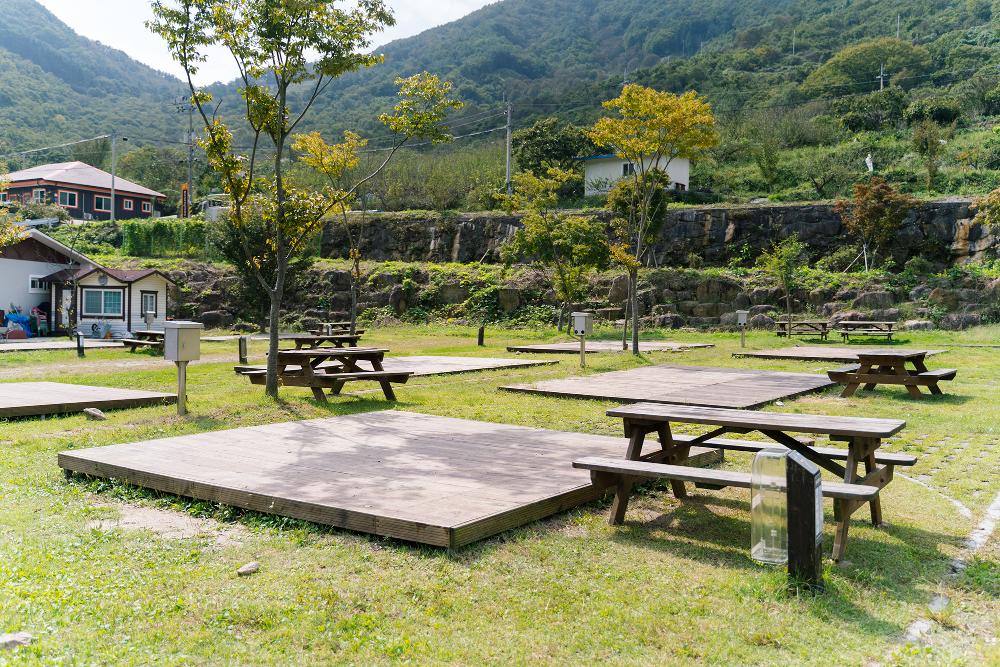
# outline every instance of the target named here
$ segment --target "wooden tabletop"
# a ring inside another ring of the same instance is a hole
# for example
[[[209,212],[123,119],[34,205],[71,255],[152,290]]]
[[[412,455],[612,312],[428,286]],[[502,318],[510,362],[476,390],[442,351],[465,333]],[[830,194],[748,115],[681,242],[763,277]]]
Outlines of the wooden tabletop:
[[[891,350],[883,350],[858,350],[856,354],[860,360],[871,359],[900,359],[905,360],[923,358],[927,356],[929,351],[923,350],[901,350],[897,351]]]
[[[135,337],[142,339],[142,338],[155,339],[161,338],[165,338],[165,332],[156,330],[144,330],[134,332]]]
[[[359,339],[362,334],[356,334],[338,333],[336,334],[298,334],[283,336],[280,340],[291,341],[347,341]]]
[[[783,324],[788,324],[819,325],[827,325],[829,324],[828,320],[792,320],[790,323],[787,318],[777,320],[778,323]]]
[[[845,436],[883,438],[893,435],[904,429],[906,422],[898,420],[803,414],[773,413],[743,410],[647,403],[641,403],[608,410],[608,416],[626,419],[653,420],[723,426],[735,428],[768,429],[793,432]]]
[[[299,349],[293,350],[279,350],[278,357],[305,358],[315,358],[331,356],[338,356],[342,357],[355,356],[383,355],[389,352],[389,349],[370,348],[328,348]]]
[[[882,321],[854,321],[844,320],[839,322],[838,321],[838,326],[884,326],[891,327],[895,326],[898,322]]]

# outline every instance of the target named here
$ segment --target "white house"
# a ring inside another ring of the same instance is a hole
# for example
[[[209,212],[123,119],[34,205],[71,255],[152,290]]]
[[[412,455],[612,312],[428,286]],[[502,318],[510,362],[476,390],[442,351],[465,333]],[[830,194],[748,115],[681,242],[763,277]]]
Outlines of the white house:
[[[612,154],[605,154],[581,158],[585,171],[585,196],[595,196],[607,194],[613,185],[621,179],[634,173],[635,165],[629,161]],[[664,165],[676,191],[687,191],[690,184],[690,161],[685,158],[675,158],[666,165],[666,160],[661,158],[658,163]],[[648,158],[643,161],[647,169],[656,165]]]
[[[118,270],[105,267],[35,229],[28,229],[21,241],[0,250],[0,305],[5,315],[15,309],[28,316],[35,311],[45,314],[50,332],[69,332],[78,330],[88,335],[107,332],[116,337],[126,336],[128,332],[146,328],[143,313],[154,312],[153,328],[161,328],[166,320],[171,280],[157,270]]]

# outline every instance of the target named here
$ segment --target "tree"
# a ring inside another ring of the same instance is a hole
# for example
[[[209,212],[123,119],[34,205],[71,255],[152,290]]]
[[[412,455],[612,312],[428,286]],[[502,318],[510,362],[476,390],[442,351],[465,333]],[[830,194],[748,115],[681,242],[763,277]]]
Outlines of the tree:
[[[793,314],[793,292],[797,288],[799,280],[807,261],[806,253],[807,247],[796,236],[792,235],[773,245],[770,251],[763,253],[759,260],[759,265],[765,273],[779,282],[784,290],[786,299],[786,311],[790,322]]]
[[[922,121],[914,127],[912,138],[913,146],[922,159],[927,173],[926,186],[928,191],[932,191],[934,187],[934,181],[938,173],[942,156],[948,141],[952,135],[951,131],[941,127],[935,122],[929,118]]]
[[[887,75],[885,83],[896,82],[900,83],[914,81],[916,77],[926,73],[931,65],[931,56],[926,48],[914,45],[908,41],[894,38],[880,38],[849,46],[841,50],[807,77],[803,84],[804,91],[812,95],[834,98],[847,94],[864,91],[859,82],[871,81],[873,86],[879,85],[876,79],[883,67]]]
[[[978,198],[974,200],[972,207],[976,212],[973,222],[980,224],[995,230],[1000,229],[1000,188],[997,188],[984,197]]]
[[[508,209],[527,211],[522,221],[522,226],[502,248],[502,254],[507,263],[524,257],[540,264],[550,271],[552,286],[561,303],[558,326],[561,330],[563,318],[569,306],[585,298],[590,272],[605,267],[610,257],[605,224],[592,217],[572,216],[557,211],[559,191],[575,174],[550,167],[543,177],[526,172],[514,176],[515,194],[504,198]]]
[[[853,132],[870,131],[879,131],[895,127],[901,123],[909,101],[908,93],[898,86],[890,86],[882,90],[863,95],[852,96],[838,100],[834,104],[834,108],[838,115],[841,124],[847,129]]]
[[[8,207],[4,206],[0,208],[0,249],[15,244],[24,238],[24,230],[22,226],[17,223],[15,217],[10,211]],[[6,189],[7,185],[6,181],[0,178],[0,193]],[[6,166],[0,163],[0,173],[6,173]]]
[[[564,171],[573,170],[577,165],[577,158],[586,153],[593,147],[582,128],[563,122],[555,116],[538,120],[530,127],[516,131],[513,135],[513,150],[517,165],[523,170],[544,178],[549,165]]]
[[[269,297],[269,351],[265,393],[278,397],[277,361],[280,312],[291,265],[332,212],[349,208],[356,190],[369,176],[346,188],[328,187],[318,191],[295,187],[286,177],[286,150],[294,146],[309,166],[340,177],[357,164],[357,151],[365,144],[357,134],[346,132],[342,144],[328,145],[318,133],[302,135],[295,132],[328,87],[342,75],[381,63],[382,57],[370,51],[372,37],[395,22],[384,0],[359,0],[346,9],[326,0],[158,0],[152,4],[155,19],[146,25],[165,40],[172,56],[184,69],[192,103],[206,130],[199,144],[205,149],[209,165],[219,174],[230,204],[227,222],[241,240],[248,268]],[[399,81],[401,98],[392,112],[379,118],[393,133],[392,144],[377,169],[382,170],[403,144],[415,136],[437,142],[449,137],[441,124],[447,111],[461,105],[448,97],[450,85],[425,72]],[[241,104],[238,116],[245,129],[249,151],[236,151],[233,132],[212,106],[212,95],[192,82],[212,46],[227,50],[238,67]],[[246,241],[256,220],[266,229],[265,247],[253,247]],[[269,158],[273,169],[263,177],[259,163]],[[262,267],[274,264],[271,277]]]
[[[910,211],[917,203],[913,198],[897,191],[881,177],[873,176],[869,183],[855,183],[853,201],[839,200],[834,210],[840,214],[845,225],[850,232],[859,238],[862,248],[866,272],[873,266],[876,252],[894,237]]]
[[[662,188],[662,179],[656,172],[669,173],[671,162],[676,159],[696,159],[705,155],[719,141],[710,104],[695,92],[678,95],[632,84],[624,86],[620,97],[605,102],[604,107],[617,115],[599,119],[587,134],[594,143],[613,150],[617,156],[631,164],[632,175],[625,178],[634,186],[626,215],[618,220],[617,225],[622,231],[622,241],[613,251],[620,262],[627,266],[629,281],[632,324],[632,349],[634,354],[639,355],[638,332],[639,324],[637,286],[639,268],[645,260],[651,243],[651,227],[656,217],[652,205],[656,191]]]

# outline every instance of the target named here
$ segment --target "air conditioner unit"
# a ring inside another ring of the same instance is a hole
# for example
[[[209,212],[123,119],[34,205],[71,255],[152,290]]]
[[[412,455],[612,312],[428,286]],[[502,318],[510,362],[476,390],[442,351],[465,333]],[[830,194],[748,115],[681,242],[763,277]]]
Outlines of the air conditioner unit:
[[[90,221],[94,219],[93,214],[84,212],[86,213],[83,213],[83,219],[86,221]]]

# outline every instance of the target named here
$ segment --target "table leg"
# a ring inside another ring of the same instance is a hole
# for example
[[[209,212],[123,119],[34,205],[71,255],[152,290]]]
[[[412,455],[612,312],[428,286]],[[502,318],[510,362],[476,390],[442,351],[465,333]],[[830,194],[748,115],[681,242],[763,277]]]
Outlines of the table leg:
[[[849,398],[853,396],[860,386],[860,382],[853,382],[849,381],[849,382],[843,391],[841,395],[842,398]],[[871,372],[872,365],[869,363],[860,364],[858,371],[853,375],[858,376],[867,374]],[[847,375],[850,379],[851,374]]]
[[[622,475],[617,484],[615,496],[611,509],[609,520],[610,525],[622,525],[633,485],[633,478]],[[626,460],[638,460],[641,456],[646,430],[638,426],[632,426],[629,443],[626,454]]]
[[[901,360],[893,366],[894,375],[909,379],[910,374],[906,368],[905,361]],[[919,399],[923,398],[923,394],[917,386],[910,384],[906,384],[905,386],[909,394],[913,398]]]
[[[850,519],[854,507],[849,501],[837,499],[835,503],[835,513],[837,522],[832,553],[833,560],[838,562],[843,559],[846,548]],[[849,443],[849,452],[845,467],[844,482],[853,483],[857,476],[857,443],[853,438]]]
[[[669,424],[665,424],[658,428],[657,433],[662,449],[665,455],[663,461],[664,464],[677,465],[682,464],[689,456],[690,447],[682,444],[678,445],[673,441],[672,434]],[[686,487],[684,482],[680,480],[670,480],[672,490],[676,498],[683,498],[687,497]]]
[[[883,521],[879,493],[870,503],[870,508],[871,518],[873,526],[878,527],[882,525]],[[867,476],[876,470],[875,452],[871,450],[864,459],[864,465]]]

